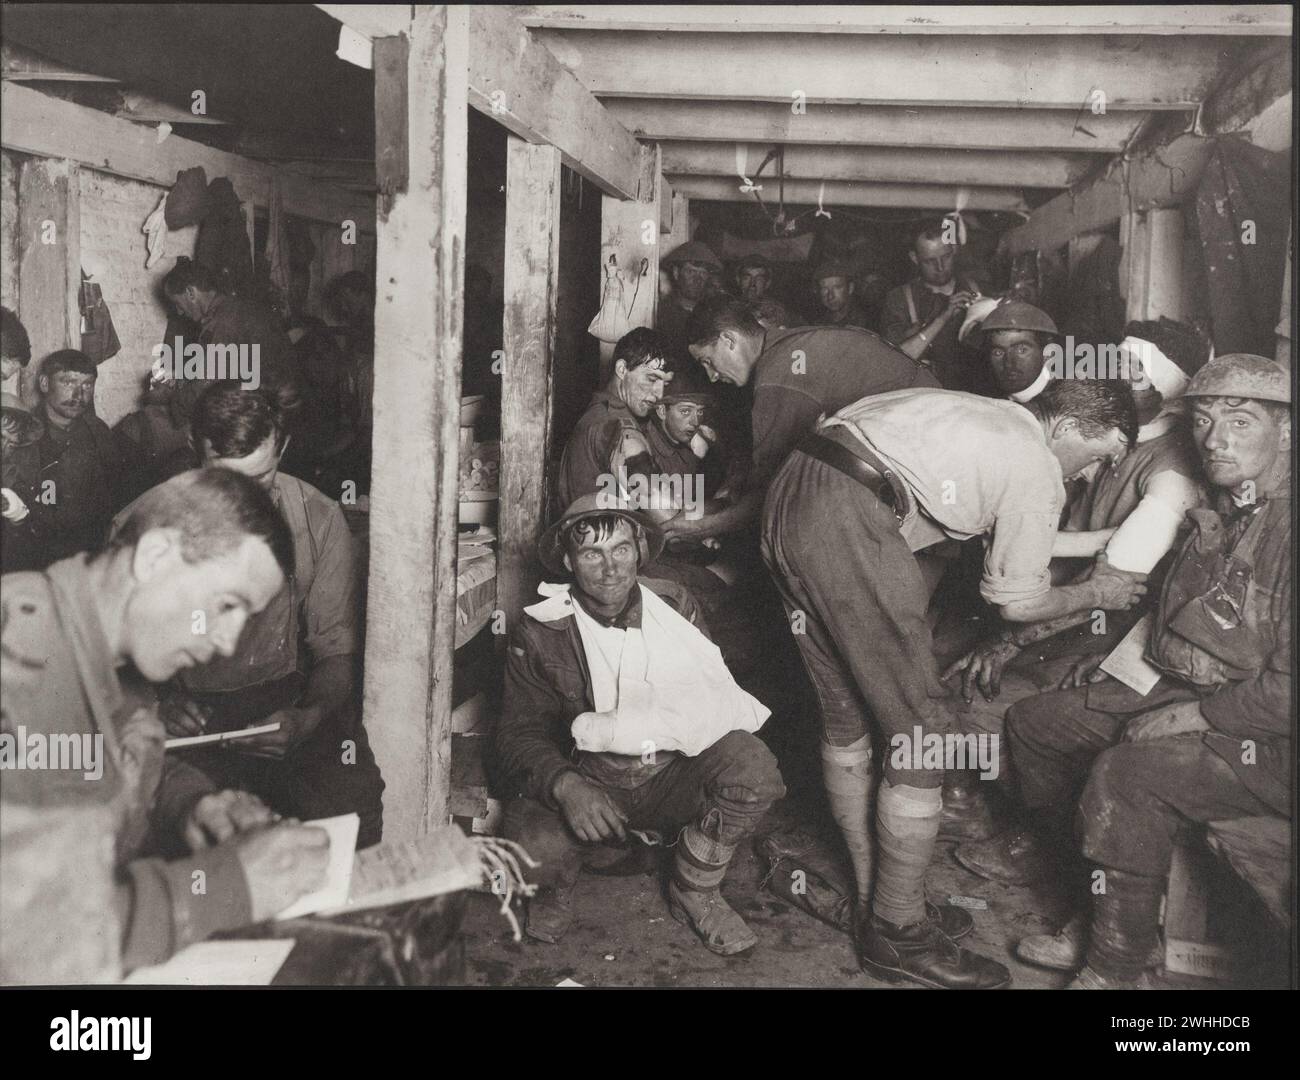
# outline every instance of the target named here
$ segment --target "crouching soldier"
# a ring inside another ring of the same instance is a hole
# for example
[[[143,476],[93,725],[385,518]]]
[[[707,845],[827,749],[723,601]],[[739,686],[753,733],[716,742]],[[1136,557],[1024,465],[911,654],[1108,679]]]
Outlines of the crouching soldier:
[[[637,578],[638,569],[655,559],[663,545],[662,534],[637,511],[603,509],[598,495],[579,498],[540,541],[539,558],[548,570],[575,578],[574,585],[542,585],[545,600],[526,609],[509,646],[503,712],[496,739],[499,755],[519,794],[507,807],[504,831],[543,863],[528,914],[527,933],[541,941],[557,942],[572,920],[572,897],[583,865],[604,842],[624,842],[630,833],[677,843],[667,894],[672,915],[691,926],[711,951],[727,956],[755,947],[757,938],[718,891],[736,848],[785,790],[774,757],[753,734],[770,712],[736,684],[702,628],[698,607],[685,589],[671,582]]]
[[[1270,815],[1290,817],[1292,748],[1290,379],[1280,366],[1260,356],[1232,353],[1205,364],[1183,395],[1191,402],[1191,430],[1214,495],[1214,509],[1191,510],[1194,527],[1167,576],[1146,654],[1161,676],[1145,697],[1097,671],[1088,686],[1028,698],[1007,713],[1011,749],[1023,801],[1036,821],[1055,826],[1055,834],[1018,832],[986,853],[990,865],[1012,865],[1045,857],[1048,840],[1069,845],[1064,827],[1077,803],[1076,827],[1085,857],[1104,871],[1105,891],[1094,896],[1090,928],[1077,916],[1057,936],[1022,941],[1018,951],[1050,966],[1072,969],[1087,961],[1071,988],[1119,988],[1145,985],[1147,965],[1158,944],[1157,920],[1175,836],[1181,824]]]

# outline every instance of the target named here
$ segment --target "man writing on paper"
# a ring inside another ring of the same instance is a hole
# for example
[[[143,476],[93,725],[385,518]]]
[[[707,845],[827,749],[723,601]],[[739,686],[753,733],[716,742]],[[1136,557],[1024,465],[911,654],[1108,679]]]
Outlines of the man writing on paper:
[[[663,545],[662,535],[639,512],[602,507],[600,495],[578,499],[539,542],[539,558],[549,571],[575,577],[573,586],[542,585],[545,600],[526,609],[508,649],[503,713],[496,736],[497,749],[518,793],[506,809],[505,833],[542,862],[541,892],[530,902],[526,932],[538,940],[557,942],[572,920],[572,897],[586,857],[602,842],[625,841],[629,832],[655,833],[677,847],[667,892],[672,915],[691,926],[711,951],[727,956],[755,947],[757,938],[718,890],[737,847],[784,790],[774,757],[753,734],[770,712],[737,686],[702,627],[698,608],[686,590],[671,582],[637,578],[637,570],[654,559]]]
[[[1073,920],[1054,938],[1031,943],[1036,961],[1071,970],[1087,959],[1075,988],[1140,986],[1157,941],[1158,914],[1175,835],[1181,824],[1270,815],[1290,816],[1292,755],[1291,558],[1291,395],[1289,371],[1261,356],[1233,353],[1208,362],[1193,378],[1184,395],[1191,404],[1191,430],[1213,492],[1213,508],[1191,510],[1193,528],[1168,573],[1145,654],[1160,679],[1144,695],[1094,669],[1082,687],[1030,697],[1010,709],[1007,724],[1020,795],[1038,827],[1007,848],[1007,859],[1023,861],[1076,850],[1070,828],[1072,816],[1085,858],[1105,871],[1106,892],[1094,896],[1090,927],[1085,916]]]
[[[290,527],[296,566],[267,607],[252,617],[233,654],[181,673],[164,699],[162,717],[172,735],[185,736],[278,722],[278,731],[183,751],[187,761],[223,785],[253,791],[279,812],[309,820],[355,812],[360,815],[359,848],[379,842],[382,828],[382,781],[362,725],[354,690],[358,591],[351,533],[337,503],[306,483],[277,469],[287,442],[278,413],[268,397],[230,382],[210,387],[195,401],[191,434],[202,461],[250,476],[266,491]]]
[[[43,572],[14,573],[3,578],[1,747],[0,792],[4,802],[2,957],[6,980],[45,981],[55,968],[89,976],[102,969],[96,954],[112,969],[155,963],[214,932],[269,918],[320,884],[327,860],[328,839],[321,830],[272,824],[269,810],[241,792],[215,793],[207,780],[163,757],[164,731],[142,679],[156,684],[215,656],[230,656],[249,617],[265,608],[294,567],[288,530],[269,499],[253,482],[226,470],[197,470],[177,476],[145,494],[121,522],[113,541],[102,551],[57,562]],[[64,918],[47,903],[102,891],[115,869],[119,881],[111,903],[120,938],[106,954],[103,938],[74,915]],[[98,749],[88,770],[16,766],[13,749],[85,734]],[[56,839],[76,836],[75,818],[106,841],[107,859],[96,868],[94,857],[72,862]],[[139,857],[152,824],[154,833],[181,834],[197,854],[173,861]],[[21,886],[43,874],[50,879],[46,905]]]

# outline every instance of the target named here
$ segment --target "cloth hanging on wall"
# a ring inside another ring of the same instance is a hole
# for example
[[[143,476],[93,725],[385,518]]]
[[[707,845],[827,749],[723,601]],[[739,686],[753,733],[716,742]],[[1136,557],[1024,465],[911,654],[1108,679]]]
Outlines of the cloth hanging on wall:
[[[197,224],[205,219],[210,209],[209,185],[203,167],[197,166],[179,172],[166,204],[165,219],[167,228],[174,230]]]
[[[89,281],[87,273],[83,269],[79,297],[79,305],[81,316],[81,350],[97,365],[120,352],[121,344],[115,330],[111,314],[103,298],[100,286]]]
[[[253,282],[253,268],[246,223],[238,195],[228,178],[220,177],[212,181],[208,189],[210,208],[200,227],[195,247],[194,261],[201,264],[219,277],[225,291],[236,295],[249,295]]]
[[[1213,342],[1217,353],[1248,352],[1272,357],[1275,351],[1275,332],[1282,295],[1289,229],[1291,188],[1289,154],[1266,151],[1236,136],[1218,139],[1196,188],[1195,221],[1205,281]]]

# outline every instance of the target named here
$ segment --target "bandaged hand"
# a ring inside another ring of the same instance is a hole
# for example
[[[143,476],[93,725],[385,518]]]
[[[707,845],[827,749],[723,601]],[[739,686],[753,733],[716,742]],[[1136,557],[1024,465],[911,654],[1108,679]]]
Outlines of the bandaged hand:
[[[0,498],[3,502],[3,508],[2,515],[4,519],[14,523],[21,522],[29,515],[30,510],[16,492],[9,488],[0,488]]]

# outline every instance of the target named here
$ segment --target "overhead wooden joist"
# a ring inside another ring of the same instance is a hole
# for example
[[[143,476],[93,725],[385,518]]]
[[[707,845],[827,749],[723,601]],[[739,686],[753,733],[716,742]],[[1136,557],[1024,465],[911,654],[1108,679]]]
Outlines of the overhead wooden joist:
[[[892,183],[955,184],[1057,188],[1066,188],[1081,179],[1096,161],[1091,156],[1009,150],[1000,152],[986,151],[916,150],[909,147],[820,147],[813,145],[785,145],[783,153],[784,176],[789,179],[870,181]],[[737,143],[667,142],[663,143],[663,170],[678,175],[736,176]],[[756,169],[771,148],[771,144],[741,144],[750,170]],[[765,177],[775,176],[774,164],[765,171]]]
[[[374,215],[373,201],[331,185],[200,144],[173,134],[159,141],[157,129],[54,98],[18,84],[6,82],[0,90],[0,143],[5,149],[38,156],[70,160],[91,169],[170,188],[181,169],[202,165],[209,178],[228,177],[242,199],[262,207],[270,204],[273,185],[279,179],[284,210],[293,215],[337,224],[349,218],[368,231]]]
[[[785,182],[784,199],[786,204],[817,206],[821,191],[826,206],[892,207],[950,211],[957,207],[960,193],[964,192],[965,208],[972,210],[1001,211],[1028,211],[1020,190],[1008,188],[964,188],[941,185],[865,183],[841,181],[826,181],[823,188],[818,181],[796,180]],[[675,192],[691,200],[738,201],[753,202],[754,195],[740,191],[740,178],[707,177],[666,174]],[[778,197],[778,184],[764,177],[761,196],[764,202],[775,205]]]
[[[1074,235],[1110,226],[1128,212],[1177,205],[1195,187],[1213,145],[1213,140],[1187,134],[1127,162],[1118,159],[1106,174],[1079,190],[1065,192],[1035,210],[1027,221],[1003,237],[1002,247],[1013,254],[1033,250],[1050,250],[1065,245]]]
[[[1116,110],[1097,115],[1077,107],[1070,110],[832,105],[816,104],[796,113],[786,102],[672,100],[634,97],[613,97],[604,100],[604,107],[634,135],[652,140],[716,141],[721,133],[734,141],[795,143],[843,146],[889,145],[941,149],[1005,149],[1010,142],[1023,151],[1067,151],[1110,154],[1122,151],[1143,119],[1143,114]]]
[[[515,6],[514,13],[525,25],[541,28],[642,31],[656,32],[678,30],[730,33],[949,35],[1097,34],[1290,36],[1289,8],[1284,5],[1117,5],[1045,5],[1024,6],[934,5],[922,9],[914,5],[759,6],[701,5],[543,5]]]
[[[503,8],[475,5],[469,7],[470,54],[468,64],[469,104],[530,143],[552,145],[560,151],[563,163],[595,184],[602,192],[621,198],[637,198],[640,173],[640,149],[636,140],[528,31]],[[354,30],[372,38],[395,32],[407,7],[399,5],[317,5]]]
[[[1062,36],[964,38],[944,35],[905,37],[893,35],[806,36],[795,45],[788,34],[738,34],[721,53],[717,34],[539,30],[533,32],[594,95],[825,103],[982,106],[1013,105],[1024,108],[1089,109],[1097,90],[1105,94],[1105,109],[1185,109],[1199,103],[1229,57],[1222,38],[1188,37],[1172,46],[1167,38]]]

